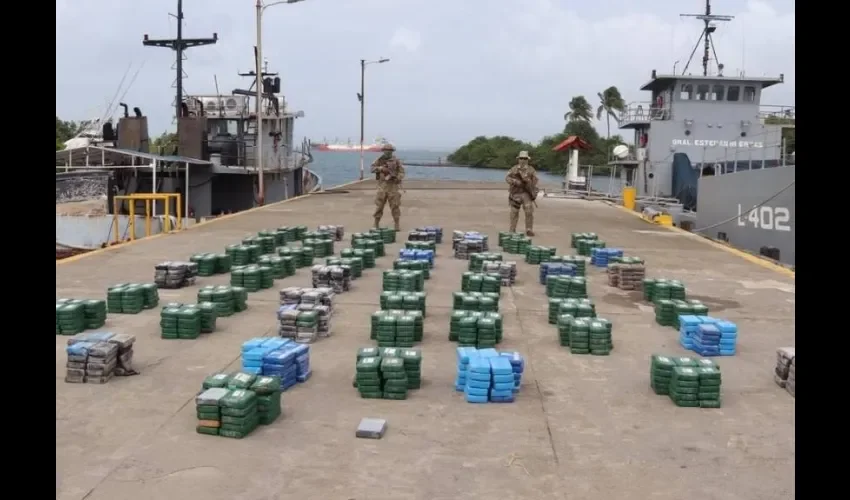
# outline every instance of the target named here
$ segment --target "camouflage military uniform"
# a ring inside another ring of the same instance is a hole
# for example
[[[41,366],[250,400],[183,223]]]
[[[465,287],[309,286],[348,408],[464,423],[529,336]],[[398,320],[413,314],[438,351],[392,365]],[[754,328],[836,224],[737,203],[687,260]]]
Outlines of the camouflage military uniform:
[[[375,174],[378,185],[375,200],[376,209],[373,215],[375,227],[377,228],[383,215],[385,205],[389,204],[396,231],[400,230],[401,185],[405,174],[404,168],[400,160],[393,155],[395,148],[387,143],[382,149],[383,155],[374,162],[371,167],[371,172]]]
[[[520,207],[524,211],[526,235],[534,236],[533,230],[535,201],[538,193],[538,180],[535,169],[527,163],[529,157],[527,151],[522,151],[518,156],[520,163],[512,167],[506,176],[506,181],[509,186],[510,224],[510,231],[515,232],[519,217]]]

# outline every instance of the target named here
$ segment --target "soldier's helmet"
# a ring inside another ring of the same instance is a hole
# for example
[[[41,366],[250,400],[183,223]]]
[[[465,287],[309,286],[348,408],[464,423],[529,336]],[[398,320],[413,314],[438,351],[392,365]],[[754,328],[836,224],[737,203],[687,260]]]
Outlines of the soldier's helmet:
[[[386,143],[382,145],[381,151],[386,152],[393,152],[396,150],[394,146],[393,145],[389,143]]]

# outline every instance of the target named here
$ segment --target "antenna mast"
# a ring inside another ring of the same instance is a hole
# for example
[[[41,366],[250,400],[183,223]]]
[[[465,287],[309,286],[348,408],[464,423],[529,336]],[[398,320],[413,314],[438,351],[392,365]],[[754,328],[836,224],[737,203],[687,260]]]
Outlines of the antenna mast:
[[[704,21],[704,27],[700,36],[683,70],[682,75],[685,75],[692,60],[701,41],[704,41],[704,52],[702,61],[703,71],[703,76],[708,76],[709,53],[713,53],[715,61],[717,61],[718,71],[722,73],[723,65],[719,63],[712,34],[717,28],[712,23],[716,21],[721,21],[725,22],[733,20],[735,16],[721,15],[711,15],[711,4],[710,0],[705,0],[705,12],[702,14],[680,14],[680,17],[691,17]]]
[[[183,37],[183,0],[178,0],[176,17],[177,21],[177,37],[174,39],[149,39],[147,34],[144,35],[143,46],[162,47],[171,49],[176,52],[176,79],[174,84],[176,89],[175,112],[175,118],[182,116],[181,109],[183,101],[183,80],[184,76],[183,67],[184,52],[189,48],[206,45],[214,44],[218,41],[217,33],[213,33],[213,38],[207,38],[187,39]]]

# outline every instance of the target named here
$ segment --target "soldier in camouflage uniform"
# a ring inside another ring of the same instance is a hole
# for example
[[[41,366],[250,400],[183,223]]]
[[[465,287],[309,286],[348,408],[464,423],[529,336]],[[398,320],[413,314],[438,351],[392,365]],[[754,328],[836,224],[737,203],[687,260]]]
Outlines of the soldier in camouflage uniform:
[[[518,164],[512,167],[506,176],[506,181],[509,186],[510,224],[510,231],[515,233],[519,217],[520,207],[524,211],[526,235],[533,236],[534,209],[536,205],[535,200],[539,191],[537,187],[538,181],[535,169],[529,163],[530,158],[527,151],[521,151],[518,156]]]
[[[376,209],[373,215],[375,228],[378,228],[383,214],[385,205],[389,204],[394,223],[395,232],[400,230],[400,223],[401,185],[405,175],[405,170],[400,160],[393,155],[395,148],[390,144],[385,144],[382,149],[383,153],[371,166],[371,172],[375,174],[377,182],[377,190],[375,200]]]

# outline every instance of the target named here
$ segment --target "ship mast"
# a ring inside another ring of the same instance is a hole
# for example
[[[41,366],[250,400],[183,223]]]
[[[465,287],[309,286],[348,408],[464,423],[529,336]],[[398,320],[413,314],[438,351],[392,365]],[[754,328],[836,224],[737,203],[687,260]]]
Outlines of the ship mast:
[[[183,62],[185,55],[185,51],[190,48],[206,45],[215,44],[218,39],[216,32],[212,38],[202,38],[188,39],[183,37],[183,0],[178,0],[176,17],[177,21],[177,37],[174,39],[150,39],[147,34],[144,35],[143,46],[170,48],[176,52],[176,62],[172,69],[176,69],[176,78],[174,84],[176,90],[175,105],[175,119],[181,116],[181,107],[183,103],[183,81],[184,77]]]
[[[684,76],[699,46],[701,41],[704,42],[704,52],[702,61],[703,71],[703,76],[708,76],[709,55],[713,52],[714,58],[717,63],[719,75],[722,75],[723,66],[718,59],[712,34],[717,28],[712,23],[716,21],[720,21],[727,22],[733,20],[735,16],[721,15],[711,15],[711,4],[710,0],[705,0],[705,12],[702,14],[680,14],[680,17],[691,17],[704,21],[704,27],[699,38],[696,43],[682,72]]]

